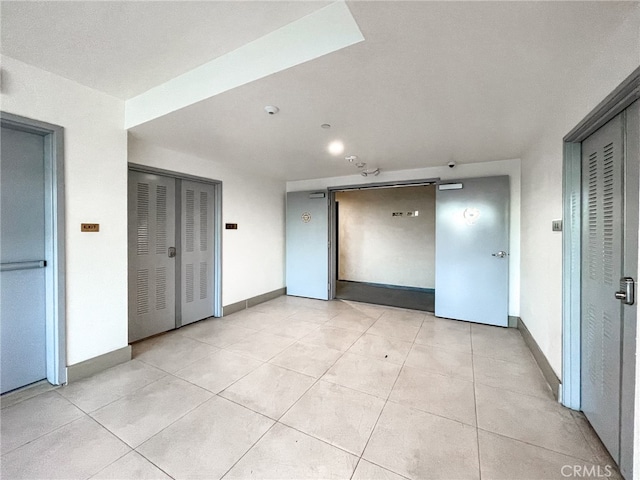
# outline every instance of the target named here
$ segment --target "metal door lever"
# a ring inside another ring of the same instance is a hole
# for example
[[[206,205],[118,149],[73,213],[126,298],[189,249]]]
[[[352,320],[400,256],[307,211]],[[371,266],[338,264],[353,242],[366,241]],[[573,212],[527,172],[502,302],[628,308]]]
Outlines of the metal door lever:
[[[503,251],[498,251],[500,252],[493,253],[492,256],[500,258],[505,258],[507,256],[507,252]]]
[[[614,297],[622,302],[627,305],[633,305],[635,301],[635,280],[631,277],[624,277],[620,279],[620,291],[615,292]]]

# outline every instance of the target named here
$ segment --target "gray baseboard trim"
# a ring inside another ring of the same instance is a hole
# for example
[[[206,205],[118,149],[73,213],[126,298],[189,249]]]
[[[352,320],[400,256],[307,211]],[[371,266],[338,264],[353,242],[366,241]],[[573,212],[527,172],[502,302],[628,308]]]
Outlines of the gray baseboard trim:
[[[128,361],[132,359],[132,354],[131,345],[113,351],[67,367],[67,382],[71,383],[100,372],[109,368]]]
[[[518,328],[518,322],[520,319],[519,317],[515,316],[508,316],[508,328]]]
[[[520,331],[526,344],[532,353],[543,375],[550,386],[554,396],[558,401],[561,390],[561,382],[555,373],[542,351],[524,323],[521,318],[517,317],[518,322],[517,327]]]
[[[246,299],[229,305],[223,306],[223,317],[251,307],[279,297],[286,294],[286,287],[284,287],[279,289]]]

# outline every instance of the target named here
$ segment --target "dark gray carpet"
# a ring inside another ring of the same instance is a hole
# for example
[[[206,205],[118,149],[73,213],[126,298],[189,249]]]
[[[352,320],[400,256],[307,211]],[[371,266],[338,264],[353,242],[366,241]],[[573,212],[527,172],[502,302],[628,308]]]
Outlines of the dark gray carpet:
[[[397,307],[425,311],[430,312],[434,312],[434,304],[435,294],[434,290],[426,289],[366,283],[338,280],[336,284],[336,297],[340,299]]]

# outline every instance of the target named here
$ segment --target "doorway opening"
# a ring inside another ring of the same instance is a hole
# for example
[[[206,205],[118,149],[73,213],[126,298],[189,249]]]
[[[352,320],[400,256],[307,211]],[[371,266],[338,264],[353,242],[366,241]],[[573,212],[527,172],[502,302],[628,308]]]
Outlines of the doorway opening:
[[[1,319],[0,334],[2,346],[1,392],[5,393],[46,378],[49,383],[59,385],[67,382],[66,353],[65,290],[64,175],[63,128],[58,126],[2,112],[0,118],[2,130],[2,161],[1,244]]]
[[[330,224],[332,242],[331,269],[332,298],[434,312],[435,290],[435,204],[436,180],[404,184],[379,184],[363,187],[340,187],[331,191],[330,206],[332,217]]]

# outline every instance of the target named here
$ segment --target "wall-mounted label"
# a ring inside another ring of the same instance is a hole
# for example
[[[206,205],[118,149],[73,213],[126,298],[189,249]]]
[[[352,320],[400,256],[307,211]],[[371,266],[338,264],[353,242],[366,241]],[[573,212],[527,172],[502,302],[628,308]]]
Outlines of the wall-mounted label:
[[[81,226],[81,232],[99,232],[99,224],[93,223],[82,223]]]
[[[238,224],[236,223],[226,223],[225,225],[225,229],[237,230],[238,228]]]
[[[562,230],[562,220],[552,220],[552,231],[557,232],[561,232]]]
[[[402,217],[404,213],[402,212],[392,212],[392,217]]]

